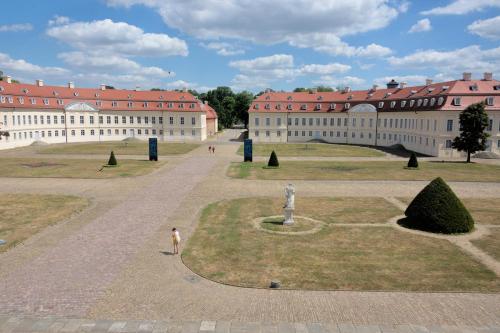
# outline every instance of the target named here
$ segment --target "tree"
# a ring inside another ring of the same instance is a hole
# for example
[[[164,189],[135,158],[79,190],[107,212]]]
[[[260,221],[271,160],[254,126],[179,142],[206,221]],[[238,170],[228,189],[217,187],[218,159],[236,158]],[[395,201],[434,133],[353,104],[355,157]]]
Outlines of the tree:
[[[236,95],[235,100],[234,113],[237,120],[242,122],[244,124],[245,128],[248,128],[248,124],[249,118],[248,110],[252,101],[254,97],[252,93],[247,91],[242,91]]]
[[[208,101],[208,104],[216,111],[219,120],[219,124],[224,128],[231,127],[234,120],[234,94],[229,87],[217,87],[216,89],[208,91],[204,100]],[[223,102],[226,97],[232,97],[233,100],[227,99],[225,103],[226,107],[230,109],[226,109]]]
[[[113,151],[111,151],[110,157],[108,163],[108,165],[112,166],[116,166],[117,165],[117,161],[116,159]]]
[[[459,117],[460,129],[460,136],[456,137],[452,143],[452,147],[458,150],[467,152],[467,163],[470,163],[470,155],[478,151],[486,150],[486,140],[489,135],[484,132],[488,125],[489,120],[485,110],[485,106],[483,102],[479,103],[476,103],[469,106],[461,112]]]
[[[273,150],[270,156],[268,163],[268,167],[279,167],[279,162],[276,154],[274,150]]]
[[[303,87],[298,87],[294,89],[293,92],[304,92],[308,91],[308,89]]]
[[[418,168],[418,164],[417,157],[415,152],[412,152],[409,160],[407,166],[409,168]]]
[[[406,219],[401,222],[405,226],[414,229],[447,234],[468,232],[472,230],[474,225],[474,221],[470,214],[462,203],[447,184],[439,176],[426,186],[413,200],[405,211]]]
[[[316,87],[317,91],[320,92],[333,92],[334,90],[333,88],[325,86],[319,85],[321,86]]]
[[[232,96],[225,96],[221,104],[224,111],[222,117],[218,119],[222,124],[224,127],[228,128],[230,127],[234,124],[235,120],[235,106],[236,102],[234,97]]]

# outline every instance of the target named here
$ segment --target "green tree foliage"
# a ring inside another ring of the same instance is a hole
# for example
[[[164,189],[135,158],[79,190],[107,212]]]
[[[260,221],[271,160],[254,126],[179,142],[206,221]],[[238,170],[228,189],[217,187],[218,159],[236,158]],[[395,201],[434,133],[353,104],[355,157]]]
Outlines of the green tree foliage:
[[[199,98],[204,101],[208,101],[208,104],[217,112],[219,123],[222,128],[229,128],[237,122],[241,122],[248,125],[248,109],[253,99],[253,95],[249,92],[245,91],[236,94],[228,87],[218,87],[215,89],[199,95]]]
[[[109,157],[108,165],[115,166],[117,165],[117,161],[116,159],[113,151],[111,151],[110,158]]]
[[[447,184],[439,176],[426,186],[413,200],[405,211],[406,218],[403,224],[409,228],[439,233],[444,233],[448,234],[469,232],[473,229],[474,221],[470,214],[462,203]]]
[[[462,111],[459,117],[460,127],[460,136],[456,137],[452,143],[452,147],[460,151],[465,151],[467,154],[467,163],[469,163],[471,154],[486,149],[486,140],[489,135],[485,131],[488,125],[489,120],[485,110],[485,106],[483,102],[469,105],[464,111]]]
[[[412,152],[409,160],[407,166],[409,168],[418,168],[418,164],[417,157],[415,152]]]
[[[276,154],[274,150],[273,150],[270,156],[268,163],[268,167],[279,167],[279,162]]]
[[[298,87],[293,90],[293,92],[312,92],[314,88],[317,92],[333,92],[334,90],[333,88],[321,85],[313,88],[310,88]]]
[[[236,119],[241,122],[245,125],[245,128],[248,128],[249,115],[248,110],[252,101],[254,97],[252,93],[247,91],[243,91],[237,94],[236,93],[234,111]]]

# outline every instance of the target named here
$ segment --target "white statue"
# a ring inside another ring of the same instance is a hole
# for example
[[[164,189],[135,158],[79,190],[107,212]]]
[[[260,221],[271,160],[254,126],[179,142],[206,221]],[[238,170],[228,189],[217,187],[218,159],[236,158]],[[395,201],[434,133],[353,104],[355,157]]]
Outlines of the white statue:
[[[284,212],[285,218],[284,225],[290,225],[294,223],[293,217],[294,207],[294,201],[295,189],[293,184],[288,184],[285,188],[285,192],[286,202],[284,207]]]

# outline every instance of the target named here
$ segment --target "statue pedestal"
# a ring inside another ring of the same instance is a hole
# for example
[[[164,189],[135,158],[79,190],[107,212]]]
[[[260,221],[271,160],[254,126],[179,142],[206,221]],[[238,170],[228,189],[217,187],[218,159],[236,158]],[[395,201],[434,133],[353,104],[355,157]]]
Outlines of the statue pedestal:
[[[294,224],[293,214],[294,210],[294,208],[289,208],[285,207],[284,210],[285,221],[282,223],[285,225],[290,225]]]

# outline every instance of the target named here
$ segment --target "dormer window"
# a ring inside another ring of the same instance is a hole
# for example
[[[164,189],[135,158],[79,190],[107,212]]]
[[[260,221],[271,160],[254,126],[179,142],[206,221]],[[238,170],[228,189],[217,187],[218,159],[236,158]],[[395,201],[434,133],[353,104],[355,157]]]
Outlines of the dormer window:
[[[128,101],[130,102],[128,102],[128,107],[131,108],[133,107],[133,102]]]
[[[423,102],[422,99],[418,99],[417,102],[417,107],[421,107]]]
[[[159,97],[160,100],[163,100],[164,98],[163,94],[162,96],[161,94]]]
[[[58,96],[59,95],[57,91],[53,91],[53,95],[56,96]]]
[[[442,90],[444,91],[449,89],[449,86],[442,86]]]
[[[410,100],[410,105],[408,106],[413,107],[414,106],[415,100]]]
[[[430,87],[427,89],[428,93],[430,93],[436,89],[434,87]]]
[[[288,96],[287,99],[287,100],[291,101],[289,100],[292,100],[292,96]]]
[[[132,95],[130,93],[127,97],[129,98],[127,99],[131,99],[132,97]]]
[[[427,98],[423,100],[423,105],[425,108],[428,104],[428,99]]]
[[[8,96],[7,98],[9,103],[12,104],[13,102],[14,101],[12,96]]]
[[[318,102],[319,101],[323,100],[323,97],[321,95],[317,97]]]
[[[349,95],[347,98],[347,100],[352,100],[353,99],[353,95]]]
[[[58,105],[63,105],[64,104],[63,101],[64,100],[58,99],[57,102]]]
[[[0,92],[3,92],[4,91],[4,87],[2,86],[0,86]]]
[[[404,101],[401,101],[401,108],[404,108],[406,105],[407,101],[406,100],[402,100]]]
[[[491,106],[495,105],[494,104],[494,97],[487,97],[486,100],[486,105]]]
[[[179,103],[178,107],[180,108],[184,108],[184,104],[183,103]]]
[[[270,104],[268,103],[266,104],[265,105],[265,109],[269,110],[270,108]]]
[[[163,103],[161,102],[160,101],[157,105],[158,108],[163,108]]]
[[[306,104],[302,104],[300,109],[303,110],[307,110],[307,105]]]
[[[431,98],[430,101],[430,106],[434,106],[436,101],[436,99],[435,98]]]
[[[495,88],[493,89],[497,91],[500,90],[500,85],[496,85],[492,88]]]
[[[95,97],[97,98],[100,97],[99,93],[95,93]]]
[[[44,106],[45,105],[49,105],[49,99],[43,99]]]
[[[336,108],[336,104],[335,103],[331,103],[330,106],[330,110],[335,110]]]
[[[25,89],[22,89],[22,92],[26,94],[28,94],[29,90],[27,88],[23,88]],[[1,88],[0,90],[1,92]]]
[[[32,105],[35,105],[36,103],[36,99],[34,98],[30,98],[30,101]]]
[[[116,101],[112,101],[112,107],[117,107],[118,106],[118,102]]]
[[[5,96],[0,96],[0,101],[1,103],[5,103]]]
[[[383,108],[384,104],[384,102],[379,102],[378,104],[378,108]]]
[[[292,110],[292,104],[288,104],[287,107],[288,110]]]
[[[460,106],[461,104],[461,97],[454,97],[453,100],[453,105],[456,106]]]
[[[18,100],[20,104],[24,104],[24,98],[23,97],[19,97]]]
[[[444,101],[444,98],[443,97],[439,97],[438,100],[438,105],[442,105]]]
[[[143,105],[143,107],[147,108],[148,106],[148,102],[144,102]]]
[[[350,107],[350,103],[345,103],[345,109],[349,109]]]
[[[191,109],[194,109],[195,108],[195,104],[193,103],[191,103],[190,106]]]
[[[316,104],[316,110],[321,110],[321,104],[317,103],[319,104]]]
[[[393,94],[389,92],[385,94],[385,98],[386,98],[392,95]]]
[[[475,85],[470,85],[469,88],[470,91],[478,91],[478,87],[477,84],[473,84]]]
[[[281,104],[278,104],[274,107],[278,110],[282,109],[281,108]]]
[[[95,105],[96,103],[96,106],[101,107],[102,106],[102,102],[100,101],[96,101]]]
[[[168,108],[173,108],[173,103],[172,102],[168,102],[167,105]]]
[[[74,94],[75,97],[79,96],[79,93],[75,91]]]
[[[270,98],[270,96],[268,95],[264,98],[267,100],[271,99]]]
[[[396,101],[391,101],[390,106],[392,108],[394,108],[396,104]]]
[[[412,95],[416,94],[418,92],[415,90],[411,90],[410,93]]]

